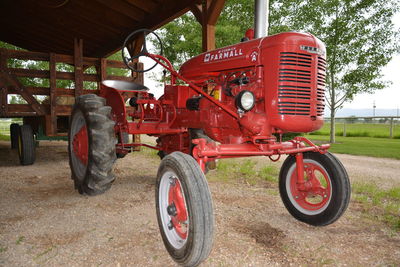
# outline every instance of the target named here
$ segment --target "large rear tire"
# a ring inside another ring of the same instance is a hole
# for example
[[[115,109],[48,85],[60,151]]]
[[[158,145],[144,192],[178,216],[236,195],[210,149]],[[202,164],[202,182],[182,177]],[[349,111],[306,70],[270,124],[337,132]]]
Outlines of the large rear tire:
[[[291,215],[297,219],[308,224],[316,226],[321,226],[330,224],[336,221],[344,213],[348,206],[350,199],[351,188],[347,173],[344,167],[336,157],[328,152],[325,155],[317,152],[307,152],[303,154],[304,170],[304,177],[306,184],[306,189],[300,187],[297,181],[296,164],[296,160],[295,156],[288,156],[281,168],[279,180],[279,188],[281,197],[284,204]]]
[[[174,152],[165,156],[160,165],[157,176],[156,189],[156,206],[158,223],[164,244],[171,257],[178,263],[185,266],[196,266],[206,259],[211,251],[213,238],[214,220],[211,196],[206,179],[197,162],[189,155],[179,152]]]
[[[18,133],[18,153],[21,165],[31,165],[34,163],[35,159],[35,143],[33,131],[30,125],[25,124],[19,127],[18,128],[19,132]]]
[[[111,107],[105,105],[105,99],[93,94],[88,94],[77,98],[71,115],[70,124],[68,135],[68,147],[71,176],[74,181],[75,187],[80,194],[95,195],[103,193],[109,189],[114,179],[112,168],[116,159],[115,135],[114,130],[114,122],[111,118]]]

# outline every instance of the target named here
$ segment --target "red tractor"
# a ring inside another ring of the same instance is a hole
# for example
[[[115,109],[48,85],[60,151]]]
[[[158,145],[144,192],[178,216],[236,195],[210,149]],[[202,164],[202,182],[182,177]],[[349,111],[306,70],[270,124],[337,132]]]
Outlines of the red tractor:
[[[205,260],[211,251],[214,225],[213,206],[205,174],[206,170],[215,163],[217,159],[256,156],[266,156],[274,161],[282,155],[288,155],[281,168],[279,178],[279,189],[282,200],[290,214],[300,221],[317,226],[328,225],[337,220],[347,208],[350,196],[350,185],[346,171],[337,158],[327,151],[329,145],[316,145],[304,137],[297,137],[289,141],[282,141],[282,135],[291,132],[309,132],[319,129],[323,124],[324,98],[326,67],[324,44],[311,34],[291,32],[255,39],[251,36],[241,43],[200,54],[183,64],[179,71],[175,71],[169,61],[161,55],[149,53],[146,47],[146,38],[139,53],[131,58],[123,51],[123,58],[128,67],[136,71],[132,62],[141,56],[149,57],[169,71],[170,79],[159,99],[150,94],[147,87],[135,83],[105,80],[99,95],[83,95],[77,99],[70,122],[69,138],[70,165],[75,186],[82,194],[94,195],[107,191],[115,178],[112,172],[113,165],[117,157],[122,157],[138,145],[157,149],[162,160],[157,174],[156,191],[156,206],[158,221],[162,237],[167,250],[175,261],[185,266],[194,266]],[[126,137],[130,134],[145,134],[157,137],[157,145],[153,146],[136,142],[130,143]],[[126,38],[124,48],[132,38],[143,37],[154,33],[148,30],[138,30]],[[127,93],[136,95],[128,100],[124,97]],[[126,101],[133,108],[126,109]]]

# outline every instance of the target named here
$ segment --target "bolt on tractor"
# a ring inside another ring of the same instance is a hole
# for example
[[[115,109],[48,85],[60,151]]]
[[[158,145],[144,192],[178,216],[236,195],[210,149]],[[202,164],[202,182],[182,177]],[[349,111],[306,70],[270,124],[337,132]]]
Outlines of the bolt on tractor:
[[[283,33],[261,38],[255,38],[252,30],[247,31],[245,39],[240,43],[200,54],[184,63],[179,71],[175,71],[169,60],[162,55],[162,45],[159,37],[149,30],[144,29],[133,32],[126,38],[122,51],[124,63],[134,71],[144,71],[135,68],[135,61],[143,56],[154,59],[154,66],[159,64],[170,73],[163,95],[157,99],[149,92],[147,87],[136,83],[108,80],[104,81],[99,95],[84,95],[77,98],[70,121],[69,138],[69,154],[72,177],[76,188],[83,194],[94,195],[102,193],[109,189],[115,178],[112,172],[114,162],[140,145],[157,150],[162,160],[157,175],[155,200],[159,227],[166,249],[175,261],[186,266],[194,266],[205,260],[211,251],[214,227],[213,204],[205,173],[214,167],[217,159],[258,156],[265,156],[276,162],[282,155],[288,155],[281,168],[279,176],[279,189],[281,198],[289,213],[298,220],[314,226],[328,225],[337,220],[347,208],[350,196],[350,186],[347,173],[340,161],[328,151],[329,144],[316,145],[301,135],[289,141],[282,141],[282,135],[286,133],[310,132],[319,129],[323,124],[326,61],[324,44],[313,35],[295,32]],[[141,134],[157,137],[157,145],[150,145],[129,140],[128,136]],[[126,53],[128,45],[132,39],[143,40],[140,52],[132,56]],[[150,53],[145,40],[149,35],[159,42],[160,54]]]

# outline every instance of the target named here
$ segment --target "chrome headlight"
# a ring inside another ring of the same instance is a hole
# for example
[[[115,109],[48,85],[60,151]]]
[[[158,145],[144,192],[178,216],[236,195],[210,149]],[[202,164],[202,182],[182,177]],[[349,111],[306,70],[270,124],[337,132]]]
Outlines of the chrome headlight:
[[[253,108],[255,104],[255,97],[253,93],[247,90],[243,90],[236,96],[236,100],[235,100],[237,108],[247,112]]]

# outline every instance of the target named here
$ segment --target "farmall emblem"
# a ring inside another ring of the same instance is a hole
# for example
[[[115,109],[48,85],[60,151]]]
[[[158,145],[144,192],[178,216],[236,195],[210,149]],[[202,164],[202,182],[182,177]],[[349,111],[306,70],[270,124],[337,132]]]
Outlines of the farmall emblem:
[[[251,62],[256,62],[257,61],[258,53],[255,51],[253,51],[250,56]]]
[[[206,53],[204,57],[204,62],[209,62],[222,60],[230,58],[242,56],[243,54],[242,49],[238,49],[235,47],[230,47],[232,48],[227,48],[215,51],[216,52]]]

